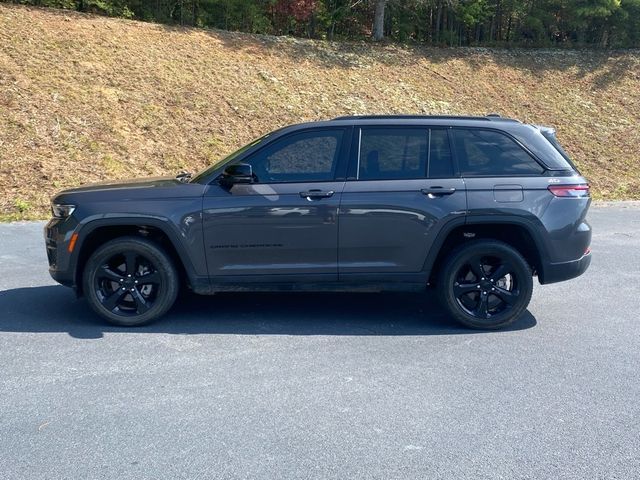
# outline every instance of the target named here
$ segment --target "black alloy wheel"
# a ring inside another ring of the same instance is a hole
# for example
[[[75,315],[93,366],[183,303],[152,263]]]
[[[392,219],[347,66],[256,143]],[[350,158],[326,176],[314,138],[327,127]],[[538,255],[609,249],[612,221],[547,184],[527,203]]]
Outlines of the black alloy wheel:
[[[456,272],[453,290],[458,304],[469,314],[480,319],[489,318],[493,315],[505,312],[512,308],[517,301],[519,294],[518,282],[511,264],[505,259],[495,256],[486,256],[478,255],[470,258]]]
[[[127,317],[144,314],[152,308],[157,299],[158,292],[161,288],[161,276],[157,269],[149,259],[130,250],[112,256],[105,261],[96,272],[94,284],[95,293],[104,308],[110,312]]]
[[[175,300],[178,288],[178,276],[170,258],[159,246],[145,239],[133,237],[123,237],[108,242],[96,250],[87,263],[83,279],[84,291],[90,304],[94,310],[112,323],[124,326],[132,326],[144,324],[159,317],[169,309]]]
[[[441,302],[454,318],[467,326],[484,329],[501,328],[513,322],[524,312],[530,300],[533,288],[532,272],[527,262],[517,250],[505,243],[493,240],[476,240],[464,244],[453,252],[445,262],[438,284]]]

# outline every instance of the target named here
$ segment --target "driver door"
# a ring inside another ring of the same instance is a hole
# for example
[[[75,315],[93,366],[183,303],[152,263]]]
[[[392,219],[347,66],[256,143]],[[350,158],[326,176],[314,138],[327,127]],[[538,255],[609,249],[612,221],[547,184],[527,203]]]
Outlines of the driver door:
[[[213,282],[226,283],[295,281],[316,282],[337,281],[338,230],[337,217],[344,181],[344,175],[349,128],[324,128],[294,132],[277,138],[241,162],[251,165],[254,177],[252,182],[227,185],[216,181],[209,186],[203,198],[204,240],[209,274]]]

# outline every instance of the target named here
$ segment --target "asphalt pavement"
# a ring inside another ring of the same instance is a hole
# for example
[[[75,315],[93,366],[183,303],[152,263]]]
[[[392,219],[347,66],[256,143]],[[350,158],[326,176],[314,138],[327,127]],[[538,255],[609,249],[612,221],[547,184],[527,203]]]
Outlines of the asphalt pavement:
[[[185,295],[165,318],[144,328],[126,329],[108,326],[68,289],[57,285],[48,277],[41,222],[0,224],[0,479],[180,478],[455,479],[640,479],[640,202],[593,206],[588,217],[594,229],[592,265],[584,276],[568,282],[536,287],[528,313],[509,330],[488,333],[465,330],[448,319],[430,294],[227,294],[208,297]]]

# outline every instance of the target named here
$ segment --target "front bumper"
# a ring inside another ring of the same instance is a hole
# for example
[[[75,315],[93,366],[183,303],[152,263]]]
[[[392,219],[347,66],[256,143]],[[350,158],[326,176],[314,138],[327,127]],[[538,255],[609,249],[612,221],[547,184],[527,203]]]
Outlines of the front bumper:
[[[76,225],[75,221],[67,221],[67,219],[61,219],[53,218],[47,224],[44,229],[45,245],[49,267],[49,274],[55,281],[65,286],[71,287],[75,287],[75,271],[71,266],[70,255],[67,249],[68,243]]]
[[[52,279],[64,286],[70,287],[75,289],[75,283],[72,272],[62,271],[56,270],[49,268],[49,273]]]
[[[539,282],[542,284],[547,284],[559,282],[575,278],[583,274],[589,266],[591,262],[591,252],[588,252],[579,259],[573,261],[557,263],[548,263],[543,266],[542,271],[538,273]]]

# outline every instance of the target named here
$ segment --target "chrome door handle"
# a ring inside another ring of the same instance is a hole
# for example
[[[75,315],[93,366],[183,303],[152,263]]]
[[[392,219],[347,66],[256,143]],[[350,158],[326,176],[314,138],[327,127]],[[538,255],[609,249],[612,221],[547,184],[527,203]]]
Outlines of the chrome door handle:
[[[449,188],[444,188],[440,186],[428,187],[430,188],[421,189],[422,193],[429,196],[431,198],[443,196],[448,195],[454,194],[457,189],[453,187]]]
[[[328,198],[334,195],[334,191],[327,191],[317,190],[313,189],[308,191],[300,192],[300,196],[309,200],[323,198]]]

